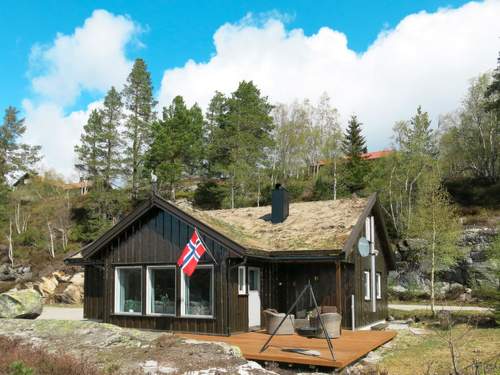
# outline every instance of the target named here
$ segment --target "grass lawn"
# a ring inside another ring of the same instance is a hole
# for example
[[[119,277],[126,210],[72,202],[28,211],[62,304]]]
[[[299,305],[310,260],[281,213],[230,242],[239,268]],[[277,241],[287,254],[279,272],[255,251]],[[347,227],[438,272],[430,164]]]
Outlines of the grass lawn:
[[[382,373],[403,375],[426,374],[450,374],[452,366],[450,349],[445,338],[449,331],[421,325],[420,327],[428,328],[429,333],[424,335],[416,335],[408,331],[400,331],[392,343],[392,347],[387,350],[379,366]],[[461,374],[475,374],[473,367],[468,367],[476,361],[487,364],[485,369],[481,368],[477,374],[500,374],[500,328],[471,328],[465,325],[454,326],[451,332],[455,340],[455,348],[458,358]]]

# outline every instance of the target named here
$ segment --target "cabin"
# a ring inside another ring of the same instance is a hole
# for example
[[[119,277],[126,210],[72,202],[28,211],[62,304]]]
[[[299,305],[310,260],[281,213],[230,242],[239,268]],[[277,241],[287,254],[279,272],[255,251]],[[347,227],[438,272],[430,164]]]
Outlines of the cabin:
[[[329,201],[289,203],[288,192],[279,185],[273,190],[271,206],[206,211],[194,209],[186,204],[175,204],[154,194],[99,238],[66,259],[66,263],[84,267],[84,317],[126,327],[225,336],[259,329],[263,323],[265,309],[272,308],[285,313],[306,285],[310,282],[319,305],[335,306],[342,315],[342,327],[356,330],[384,320],[388,316],[387,273],[396,266],[376,193],[367,198],[356,197]],[[187,277],[175,264],[196,227],[212,255],[204,253],[192,277]],[[293,313],[299,317],[312,310],[312,302],[307,299],[298,303]]]

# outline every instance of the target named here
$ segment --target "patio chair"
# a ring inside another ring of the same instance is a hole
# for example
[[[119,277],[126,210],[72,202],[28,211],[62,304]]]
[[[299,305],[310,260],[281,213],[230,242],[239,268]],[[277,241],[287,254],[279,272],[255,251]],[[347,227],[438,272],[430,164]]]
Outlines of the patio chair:
[[[273,309],[267,309],[263,311],[266,318],[266,333],[272,334],[276,328],[287,314],[283,313],[279,313]],[[290,335],[294,334],[294,315],[289,315],[275,334],[278,335]]]
[[[341,333],[341,324],[342,316],[335,312],[331,313],[321,313],[320,316],[324,326],[330,338],[336,338],[340,337]],[[325,338],[324,332],[321,327],[321,324],[317,316],[315,318],[311,318],[311,326],[318,328],[318,333],[316,337]]]

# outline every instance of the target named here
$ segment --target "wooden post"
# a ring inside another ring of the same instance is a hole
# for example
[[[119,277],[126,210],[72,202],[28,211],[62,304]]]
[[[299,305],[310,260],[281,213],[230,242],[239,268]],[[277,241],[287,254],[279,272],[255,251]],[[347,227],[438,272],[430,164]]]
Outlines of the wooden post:
[[[343,314],[342,303],[342,291],[341,284],[342,279],[341,270],[341,265],[340,261],[336,261],[336,301],[337,309],[339,313]]]

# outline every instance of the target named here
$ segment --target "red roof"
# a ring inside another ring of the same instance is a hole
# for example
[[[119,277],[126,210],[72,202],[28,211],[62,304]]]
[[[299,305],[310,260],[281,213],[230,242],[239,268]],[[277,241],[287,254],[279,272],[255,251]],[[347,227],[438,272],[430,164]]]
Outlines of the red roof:
[[[361,158],[365,160],[372,160],[377,159],[388,156],[390,154],[394,151],[391,150],[384,150],[380,151],[368,152],[361,155]]]

